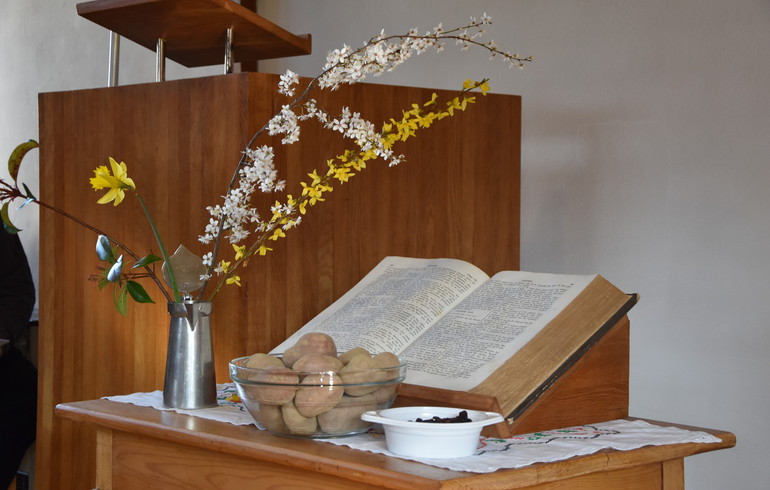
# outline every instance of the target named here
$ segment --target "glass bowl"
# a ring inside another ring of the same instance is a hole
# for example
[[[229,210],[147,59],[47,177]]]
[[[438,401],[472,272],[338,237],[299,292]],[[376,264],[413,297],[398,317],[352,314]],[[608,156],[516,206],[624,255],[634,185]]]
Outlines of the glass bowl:
[[[258,425],[275,435],[300,438],[326,438],[347,436],[366,432],[373,423],[361,419],[362,413],[391,407],[398,387],[406,376],[406,365],[402,363],[390,367],[318,372],[299,372],[286,368],[273,368],[261,369],[245,367],[249,357],[241,357],[231,361],[229,365],[230,376],[245,406]],[[274,357],[282,358],[281,354]]]

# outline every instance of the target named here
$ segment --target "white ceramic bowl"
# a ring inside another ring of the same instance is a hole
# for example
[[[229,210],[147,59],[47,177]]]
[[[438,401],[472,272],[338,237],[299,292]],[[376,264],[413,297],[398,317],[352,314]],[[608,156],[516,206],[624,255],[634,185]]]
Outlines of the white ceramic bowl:
[[[384,429],[388,450],[396,455],[426,458],[455,458],[473,455],[478,447],[482,427],[504,421],[502,415],[498,413],[446,407],[400,407],[366,412],[360,417],[366,421],[381,424]],[[462,410],[466,411],[472,422],[441,423],[415,422],[419,418],[424,420],[435,417],[446,418],[456,417]]]

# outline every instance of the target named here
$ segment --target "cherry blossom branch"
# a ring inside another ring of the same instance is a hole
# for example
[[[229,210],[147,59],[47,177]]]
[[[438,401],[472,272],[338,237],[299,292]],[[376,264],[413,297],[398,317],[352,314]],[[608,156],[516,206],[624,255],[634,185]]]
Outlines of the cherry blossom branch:
[[[520,69],[534,58],[500,50],[494,41],[481,42],[485,25],[491,24],[491,20],[485,13],[480,19],[472,18],[470,24],[447,30],[440,24],[430,31],[420,35],[415,28],[403,35],[385,35],[384,30],[355,50],[346,45],[329,53],[326,64],[319,75],[309,80],[301,93],[295,97],[294,85],[299,83],[299,76],[289,70],[281,76],[278,86],[279,93],[294,98],[288,103],[252,136],[238,162],[227,189],[223,204],[207,208],[212,217],[199,240],[204,243],[214,242],[213,250],[204,256],[204,263],[208,268],[203,285],[198,294],[198,300],[203,298],[213,271],[229,277],[244,259],[236,260],[232,268],[226,268],[221,261],[217,264],[223,237],[227,231],[231,243],[238,244],[251,233],[244,226],[249,223],[255,223],[260,236],[248,250],[261,250],[266,240],[265,231],[275,229],[260,219],[256,210],[250,206],[250,198],[257,186],[263,193],[283,190],[285,183],[278,179],[273,160],[273,149],[267,146],[257,147],[257,141],[264,135],[284,135],[281,144],[291,144],[299,140],[300,122],[309,118],[318,119],[326,127],[359,141],[367,141],[368,147],[362,145],[362,150],[370,151],[394,165],[401,161],[402,155],[394,155],[391,149],[378,146],[378,140],[371,137],[374,132],[374,125],[345,107],[339,117],[332,119],[327,112],[317,108],[315,100],[308,98],[314,88],[337,90],[342,84],[356,84],[370,75],[377,76],[393,70],[416,53],[420,54],[431,48],[441,53],[445,41],[454,41],[467,51],[472,45],[491,52],[490,58],[501,57]],[[346,124],[356,123],[356,136],[352,136]],[[304,111],[299,115],[294,111],[301,106]],[[222,281],[212,294],[218,293]]]

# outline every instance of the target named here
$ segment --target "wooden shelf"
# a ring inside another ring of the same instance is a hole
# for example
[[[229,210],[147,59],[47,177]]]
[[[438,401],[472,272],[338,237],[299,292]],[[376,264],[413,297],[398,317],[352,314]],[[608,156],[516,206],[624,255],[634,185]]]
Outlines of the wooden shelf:
[[[248,9],[230,0],[97,0],[77,4],[77,11],[79,15],[155,52],[158,38],[166,40],[165,54],[167,58],[188,67],[210,66],[223,63],[227,28],[233,27],[233,54],[235,62],[248,61],[304,55],[311,53],[311,38],[309,34],[295,35],[272,23]]]

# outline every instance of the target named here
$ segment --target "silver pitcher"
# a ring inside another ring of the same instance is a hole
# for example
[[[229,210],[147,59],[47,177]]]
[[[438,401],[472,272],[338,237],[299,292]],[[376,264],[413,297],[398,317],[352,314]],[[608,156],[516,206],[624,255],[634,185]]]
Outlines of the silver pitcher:
[[[164,404],[167,408],[194,409],[213,407],[217,405],[216,394],[216,385],[212,338],[210,324],[211,302],[184,302],[182,303],[169,303],[168,310],[171,315],[163,396]]]

